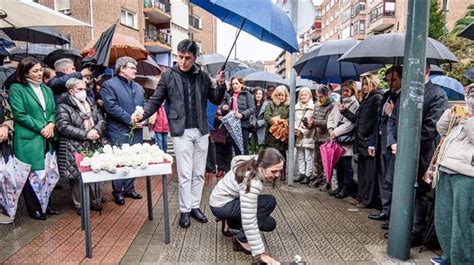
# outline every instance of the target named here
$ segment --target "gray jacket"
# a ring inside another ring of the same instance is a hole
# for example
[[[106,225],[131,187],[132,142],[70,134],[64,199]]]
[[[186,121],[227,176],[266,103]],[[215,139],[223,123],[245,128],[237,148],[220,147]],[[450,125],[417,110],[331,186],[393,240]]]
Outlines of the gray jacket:
[[[264,113],[265,109],[268,104],[268,101],[264,101],[258,113],[256,112],[253,114],[256,120],[256,132],[258,143],[258,145],[262,145],[264,143],[265,139],[265,132],[267,123],[266,122],[264,118]]]

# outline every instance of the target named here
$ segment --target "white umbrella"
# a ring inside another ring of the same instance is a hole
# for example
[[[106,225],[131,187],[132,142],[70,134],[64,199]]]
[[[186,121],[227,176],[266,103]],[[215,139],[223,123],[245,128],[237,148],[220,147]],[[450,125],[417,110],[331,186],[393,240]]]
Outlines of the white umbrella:
[[[0,28],[4,28],[13,27],[18,28],[36,26],[86,26],[90,27],[90,25],[42,5],[26,0],[0,0]]]

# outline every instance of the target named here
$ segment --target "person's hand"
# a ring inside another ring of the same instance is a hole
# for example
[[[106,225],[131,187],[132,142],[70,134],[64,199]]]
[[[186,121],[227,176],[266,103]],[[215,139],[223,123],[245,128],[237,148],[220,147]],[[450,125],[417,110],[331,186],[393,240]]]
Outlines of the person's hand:
[[[91,75],[92,74],[92,70],[91,72],[90,68],[85,68],[81,70],[82,77],[83,76]]]
[[[91,129],[87,134],[87,139],[90,140],[94,141],[100,138],[100,136],[96,129]]]
[[[394,106],[394,104],[392,100],[391,100],[385,104],[384,112],[386,116],[390,116],[393,110]]]
[[[279,265],[280,263],[269,255],[265,253],[264,253],[260,255],[259,258],[261,261],[267,264],[275,265]]]
[[[338,108],[340,113],[341,113],[345,110],[345,106],[342,104],[340,104]]]
[[[229,109],[229,105],[226,105],[226,104],[222,106],[222,110],[224,111],[228,111]]]
[[[220,85],[224,85],[225,83],[225,71],[220,71],[216,77],[217,84]]]
[[[103,105],[103,100],[101,99],[99,99],[96,101],[97,105],[102,107]]]
[[[306,124],[302,124],[308,129],[311,129],[313,125],[313,119],[312,117],[308,117],[307,120]]]
[[[44,138],[49,139],[53,137],[54,135],[54,131],[55,125],[53,123],[49,123],[41,130],[41,134]]]
[[[397,144],[393,144],[390,146],[392,154],[396,155],[397,149]]]
[[[243,117],[244,116],[240,113],[236,113],[235,116],[237,119],[242,119]]]
[[[144,123],[142,122],[139,122],[135,123],[135,128],[141,129],[142,127],[143,129]]]
[[[335,136],[334,130],[331,129],[329,132],[330,136],[330,138],[334,140],[335,138],[336,140],[336,134]]]
[[[278,120],[280,119],[280,115],[276,116],[275,116],[270,119],[271,123],[273,123]]]
[[[3,142],[8,139],[9,129],[7,126],[1,126],[0,129],[0,142]]]
[[[373,147],[369,147],[368,150],[368,155],[372,157],[375,157],[375,148]]]
[[[134,114],[131,115],[131,119],[132,123],[136,125],[138,123],[143,119],[143,115],[138,115],[134,113]]]

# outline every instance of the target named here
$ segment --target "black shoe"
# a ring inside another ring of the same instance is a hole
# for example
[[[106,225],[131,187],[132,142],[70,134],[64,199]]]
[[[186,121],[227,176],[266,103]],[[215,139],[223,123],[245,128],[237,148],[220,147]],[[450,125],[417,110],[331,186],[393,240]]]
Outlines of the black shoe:
[[[294,178],[294,182],[299,182],[305,179],[306,177],[306,176],[302,174],[299,174]]]
[[[251,255],[251,251],[243,247],[241,243],[234,237],[232,241],[233,243],[233,251],[238,252],[243,252],[248,255]]]
[[[47,206],[46,213],[46,214],[53,215],[58,215],[61,213],[58,210],[50,206]]]
[[[331,185],[330,183],[326,183],[326,185],[325,183],[321,189],[320,187],[320,191],[329,192],[331,189]]]
[[[230,231],[228,227],[227,228],[226,230],[226,222],[228,221],[224,220],[220,220],[222,221],[221,228],[221,232],[224,236],[229,237],[231,237],[233,235]]]
[[[183,228],[189,228],[190,226],[190,212],[186,213],[181,213],[179,222],[179,226]]]
[[[76,214],[79,216],[81,216],[81,208],[75,208]]]
[[[201,223],[207,223],[208,221],[207,217],[204,214],[199,208],[196,208],[191,210],[190,215],[192,217],[197,221]]]
[[[349,196],[349,192],[345,189],[343,189],[335,195],[335,198],[341,199],[345,198]]]
[[[41,212],[40,211],[36,211],[32,214],[30,214],[30,217],[35,220],[46,220],[46,216]]]
[[[127,197],[135,199],[142,199],[142,194],[141,196],[138,192],[134,191],[131,193],[125,193],[124,196]]]
[[[381,212],[380,213],[374,214],[370,214],[369,213],[368,218],[372,220],[384,221],[389,220],[389,215],[385,213]]]
[[[331,191],[328,193],[330,196],[334,196],[337,195],[341,190],[342,192],[342,187],[340,186],[339,185],[337,189],[336,187],[336,190]]]
[[[389,230],[389,223],[384,223],[380,225],[381,229],[385,230]]]
[[[307,176],[305,176],[304,179],[299,182],[301,184],[308,184],[310,182],[310,178]]]
[[[120,195],[120,196],[115,197],[115,203],[119,205],[124,205],[125,203],[124,197]]]

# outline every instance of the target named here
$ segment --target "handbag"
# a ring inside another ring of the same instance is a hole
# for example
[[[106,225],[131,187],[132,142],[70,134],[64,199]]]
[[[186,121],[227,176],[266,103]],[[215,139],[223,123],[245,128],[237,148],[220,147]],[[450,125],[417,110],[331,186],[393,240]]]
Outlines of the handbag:
[[[354,129],[352,129],[352,130],[336,137],[336,141],[341,145],[349,145],[354,143],[356,138],[355,134],[354,133]],[[336,127],[336,128],[340,126],[341,125],[344,118],[344,116],[341,116],[341,118],[338,123]],[[355,103],[353,102],[346,108],[348,109]]]

